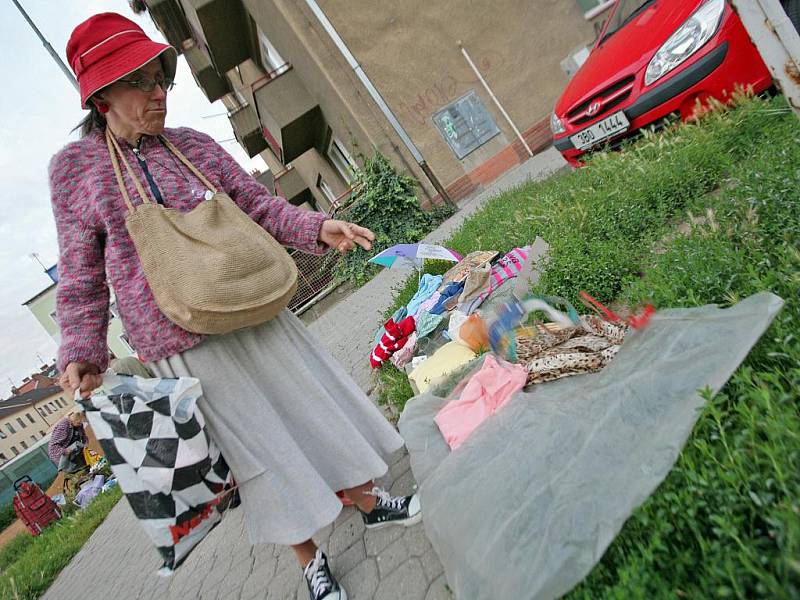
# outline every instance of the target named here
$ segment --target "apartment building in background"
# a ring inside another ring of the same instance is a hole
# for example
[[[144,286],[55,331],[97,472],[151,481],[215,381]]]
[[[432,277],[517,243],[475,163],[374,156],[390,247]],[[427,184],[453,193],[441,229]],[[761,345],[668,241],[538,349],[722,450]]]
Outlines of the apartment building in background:
[[[347,195],[360,155],[380,151],[398,168],[411,173],[421,184],[420,197],[423,205],[439,202],[442,198],[408,143],[416,147],[428,168],[454,201],[469,197],[528,157],[528,152],[467,60],[467,55],[534,153],[550,145],[549,117],[555,101],[568,80],[564,65],[579,62],[596,35],[596,24],[611,3],[604,0],[511,0],[501,3],[466,3],[453,0],[356,3],[338,0],[144,0],[150,15],[169,43],[181,51],[208,100],[225,103],[236,138],[251,157],[260,154],[273,173],[277,192],[298,206],[327,212]],[[399,136],[389,119],[395,118],[409,138]]]
[[[44,329],[56,343],[60,344],[60,330],[57,318],[56,301],[57,282],[54,282],[42,291],[23,303],[30,311]],[[117,358],[121,358],[132,355],[134,351],[128,341],[128,337],[124,330],[112,297],[109,312],[109,321],[107,338],[109,353]]]
[[[16,394],[0,403],[0,465],[24,453],[48,435],[52,426],[72,410],[74,406],[60,386],[52,385]]]

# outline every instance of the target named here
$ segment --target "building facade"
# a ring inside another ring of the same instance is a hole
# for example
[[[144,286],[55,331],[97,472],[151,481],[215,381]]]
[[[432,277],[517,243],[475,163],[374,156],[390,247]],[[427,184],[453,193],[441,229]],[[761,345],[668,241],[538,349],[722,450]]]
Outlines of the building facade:
[[[0,403],[0,465],[24,453],[48,435],[50,429],[56,422],[70,413],[74,406],[59,385],[36,389],[16,395]]]
[[[294,204],[327,211],[347,194],[359,156],[377,150],[420,181],[422,204],[440,202],[441,195],[410,146],[414,146],[436,179],[454,201],[468,197],[528,157],[528,151],[514,131],[514,125],[534,153],[550,145],[549,117],[555,100],[568,80],[563,64],[594,41],[598,16],[612,3],[601,0],[508,0],[502,3],[466,3],[449,0],[437,2],[376,0],[367,4],[337,0],[145,0],[151,16],[168,41],[184,55],[198,83],[210,101],[221,99],[227,108],[235,136],[251,157],[260,154],[274,175],[276,190]],[[394,117],[408,136],[405,140],[390,123]],[[392,115],[383,110],[368,86],[372,86]],[[492,94],[510,116],[510,123],[495,103]],[[478,76],[484,79],[492,93],[486,91]]]
[[[56,294],[57,284],[54,283],[30,299],[23,303],[58,345],[60,341],[60,331],[57,319],[56,302]],[[135,354],[129,343],[116,309],[116,305],[112,298],[109,313],[109,321],[107,337],[109,351],[115,358],[121,358]]]

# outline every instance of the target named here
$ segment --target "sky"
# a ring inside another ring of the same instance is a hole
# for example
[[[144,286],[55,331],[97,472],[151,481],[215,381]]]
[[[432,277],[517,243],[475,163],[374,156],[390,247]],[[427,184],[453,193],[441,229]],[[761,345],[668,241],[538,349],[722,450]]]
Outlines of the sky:
[[[50,205],[47,172],[48,161],[60,148],[78,136],[70,131],[86,114],[80,107],[79,96],[12,2],[3,0],[0,4],[0,77],[4,84],[4,93],[0,94],[0,168],[0,311],[0,399],[9,397],[12,380],[17,386],[41,364],[37,353],[48,363],[55,357],[56,344],[22,303],[49,286],[50,280],[30,255],[36,252],[47,267],[57,262],[58,252],[55,227]],[[167,127],[188,126],[207,133],[222,144],[248,171],[267,168],[260,159],[250,159],[235,140],[221,101],[211,104],[196,85],[182,56],[179,60],[175,87],[169,94]],[[148,15],[134,15],[125,0],[18,0],[65,63],[65,46],[74,27],[94,13],[117,12],[138,22],[152,39],[164,41]]]

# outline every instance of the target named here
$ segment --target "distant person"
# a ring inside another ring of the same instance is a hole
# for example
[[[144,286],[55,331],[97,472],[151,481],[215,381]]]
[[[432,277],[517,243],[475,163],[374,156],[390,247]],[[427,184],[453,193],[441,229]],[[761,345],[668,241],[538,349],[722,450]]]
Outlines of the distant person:
[[[86,463],[83,452],[87,444],[87,438],[84,428],[82,416],[79,412],[74,412],[57,422],[52,431],[48,447],[48,454],[51,460],[57,465],[58,469],[66,474],[73,474],[86,468]]]
[[[207,336],[192,333],[169,320],[157,305],[125,222],[129,212],[122,190],[137,205],[150,195],[153,204],[184,213],[194,210],[212,194],[211,187],[226,193],[248,217],[269,232],[281,244],[319,255],[333,247],[343,253],[360,246],[369,251],[374,234],[366,228],[298,208],[264,188],[209,136],[188,128],[165,128],[168,93],[174,81],[178,53],[173,47],[151,41],[136,23],[120,15],[106,12],[92,17],[74,29],[67,46],[67,58],[79,82],[81,107],[90,112],[79,127],[81,139],[64,147],[50,164],[51,195],[60,249],[57,307],[61,336],[58,362],[65,390],[86,396],[101,383],[107,364],[106,340],[109,310],[109,284],[115,291],[118,311],[133,348],[154,374],[161,377],[197,376],[205,392],[199,404],[208,426],[238,482],[246,528],[253,543],[291,544],[303,568],[311,600],[344,600],[347,596],[331,573],[326,559],[310,537],[335,520],[343,507],[335,493],[340,489],[359,508],[367,527],[414,524],[422,517],[417,496],[392,497],[372,483],[386,472],[388,457],[404,445],[401,437],[347,373],[288,309],[262,324],[224,334]],[[116,144],[128,164],[121,188],[108,149]],[[197,170],[193,172],[168,145],[172,144]]]

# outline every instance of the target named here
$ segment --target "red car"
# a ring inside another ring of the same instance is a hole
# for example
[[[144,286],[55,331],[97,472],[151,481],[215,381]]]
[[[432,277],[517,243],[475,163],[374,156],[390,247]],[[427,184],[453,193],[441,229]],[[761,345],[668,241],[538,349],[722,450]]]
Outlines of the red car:
[[[580,157],[595,147],[608,145],[613,147],[642,128],[678,114],[684,120],[692,116],[697,102],[712,97],[725,101],[738,85],[751,86],[757,94],[773,86],[771,75],[737,15],[726,0],[618,0],[588,58],[572,79],[556,104],[551,120],[555,146],[573,166],[580,166]]]

